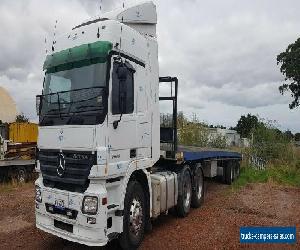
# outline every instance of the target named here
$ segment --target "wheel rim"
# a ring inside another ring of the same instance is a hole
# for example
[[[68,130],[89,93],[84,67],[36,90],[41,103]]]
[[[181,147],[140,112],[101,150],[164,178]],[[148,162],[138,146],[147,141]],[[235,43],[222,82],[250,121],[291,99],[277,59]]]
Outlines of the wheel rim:
[[[184,204],[185,208],[188,208],[190,206],[191,196],[191,182],[189,177],[189,173],[187,171],[185,175],[184,188],[183,187],[184,191]]]
[[[140,233],[142,228],[143,212],[142,206],[140,200],[134,198],[131,205],[130,210],[130,223],[129,227],[130,231],[134,236],[138,236]]]
[[[24,170],[20,170],[18,174],[18,181],[22,183],[26,182],[25,181],[25,174]]]
[[[202,196],[203,182],[202,174],[200,173],[199,173],[200,175],[198,176],[197,189],[198,193],[197,194],[197,198],[200,200]]]

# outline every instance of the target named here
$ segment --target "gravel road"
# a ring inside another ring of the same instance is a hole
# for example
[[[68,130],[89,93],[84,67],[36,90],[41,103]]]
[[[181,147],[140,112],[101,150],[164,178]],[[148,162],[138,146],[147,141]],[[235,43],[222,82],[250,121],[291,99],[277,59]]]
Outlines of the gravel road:
[[[234,193],[230,191],[230,187],[209,180],[206,186],[206,195],[204,204],[201,208],[192,210],[188,217],[181,219],[171,215],[163,215],[153,223],[153,230],[145,236],[141,249],[238,249],[242,248],[253,249],[300,249],[300,189],[282,187],[271,184],[251,184]],[[0,193],[0,249],[92,249],[75,243],[71,243],[40,231],[35,228],[34,209],[34,189],[32,184],[24,187]],[[297,245],[247,245],[239,243],[239,226],[293,226],[297,226]],[[116,249],[117,245],[114,241],[105,249]]]

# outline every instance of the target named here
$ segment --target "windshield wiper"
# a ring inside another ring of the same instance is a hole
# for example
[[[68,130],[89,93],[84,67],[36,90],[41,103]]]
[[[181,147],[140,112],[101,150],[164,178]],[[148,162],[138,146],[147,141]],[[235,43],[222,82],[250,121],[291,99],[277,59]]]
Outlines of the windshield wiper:
[[[86,106],[81,106],[75,108],[77,109],[90,108],[96,108],[99,106],[97,105],[84,105]],[[103,107],[98,107],[101,108]]]
[[[48,113],[53,112],[61,110],[59,108],[57,109],[52,109],[48,110]]]

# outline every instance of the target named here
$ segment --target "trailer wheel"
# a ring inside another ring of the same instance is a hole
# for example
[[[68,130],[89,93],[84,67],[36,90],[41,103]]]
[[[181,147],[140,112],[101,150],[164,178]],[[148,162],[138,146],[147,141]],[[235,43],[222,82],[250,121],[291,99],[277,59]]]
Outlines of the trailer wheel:
[[[192,189],[193,187],[191,202],[191,206],[194,208],[199,208],[203,202],[204,198],[204,178],[203,173],[201,167],[199,167],[199,166],[195,168],[194,173],[193,180],[193,184]]]
[[[17,176],[16,174],[17,180],[19,183],[25,183],[27,180],[27,173],[25,168],[23,167],[19,167],[17,170]]]
[[[238,178],[240,174],[240,162],[238,161],[235,162],[234,171],[234,180]]]
[[[176,210],[177,208],[177,215],[181,217],[185,217],[189,213],[191,205],[192,187],[192,183],[191,178],[190,169],[188,166],[184,166],[180,172],[180,176],[181,176],[179,184],[179,192],[177,205]]]
[[[223,167],[225,168],[223,172],[225,175],[225,184],[231,185],[234,179],[234,166],[233,161],[228,161],[228,163]]]
[[[140,183],[136,181],[131,181],[128,185],[125,197],[124,205],[123,228],[123,232],[119,239],[120,244],[123,249],[137,249],[141,243],[144,236],[146,215],[145,213],[146,209],[145,204],[145,196],[142,187]]]

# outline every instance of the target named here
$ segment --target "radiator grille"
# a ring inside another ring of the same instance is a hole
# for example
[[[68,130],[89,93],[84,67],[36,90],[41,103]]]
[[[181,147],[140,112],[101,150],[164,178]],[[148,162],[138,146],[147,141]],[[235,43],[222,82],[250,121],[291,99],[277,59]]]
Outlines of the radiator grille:
[[[38,158],[40,162],[40,168],[42,173],[44,184],[47,187],[55,188],[69,191],[74,192],[78,192],[83,193],[87,188],[89,184],[89,180],[88,177],[90,173],[91,167],[96,164],[96,154],[92,154],[91,152],[80,152],[62,151],[64,152],[54,151],[42,150],[38,152]],[[59,176],[57,169],[59,165],[59,156],[61,153],[63,155],[65,168],[63,175]]]

